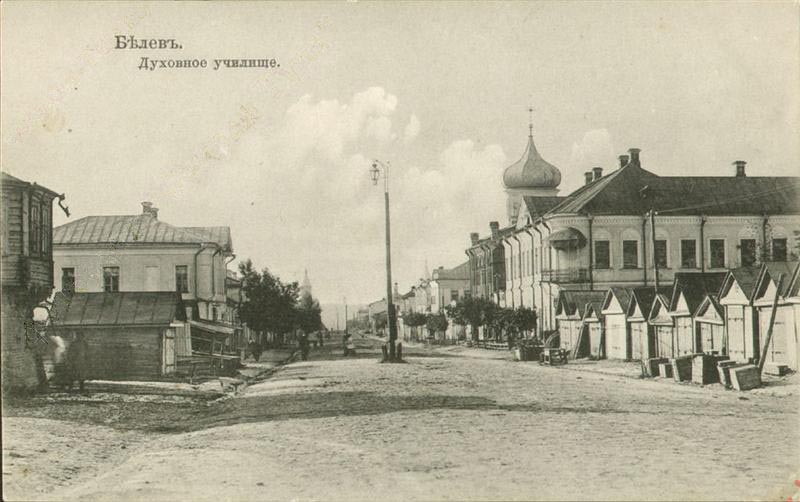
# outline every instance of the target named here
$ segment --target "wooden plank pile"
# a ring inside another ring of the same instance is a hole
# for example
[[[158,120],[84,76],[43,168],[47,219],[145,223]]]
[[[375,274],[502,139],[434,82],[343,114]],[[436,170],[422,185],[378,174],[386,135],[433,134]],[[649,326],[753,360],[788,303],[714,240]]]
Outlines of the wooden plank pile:
[[[660,365],[668,362],[668,358],[652,358],[646,360],[644,364],[646,376],[651,377],[655,377],[660,375]]]
[[[756,365],[746,365],[735,367],[730,370],[732,388],[739,391],[755,389],[761,385],[760,370]]]

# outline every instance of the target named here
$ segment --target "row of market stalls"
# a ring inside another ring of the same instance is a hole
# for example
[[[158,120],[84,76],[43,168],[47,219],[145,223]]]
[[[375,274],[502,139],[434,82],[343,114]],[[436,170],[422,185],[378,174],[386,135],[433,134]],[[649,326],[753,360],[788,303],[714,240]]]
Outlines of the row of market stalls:
[[[644,360],[656,358],[674,358],[694,354],[725,356],[732,361],[753,363],[759,360],[774,311],[772,337],[765,357],[767,362],[797,371],[800,357],[800,294],[800,263],[796,262],[768,262],[758,267],[746,267],[723,272],[696,272],[676,273],[670,285],[658,287],[612,287],[606,290],[562,290],[558,298],[556,310],[561,346],[574,358],[586,357],[631,360]]]

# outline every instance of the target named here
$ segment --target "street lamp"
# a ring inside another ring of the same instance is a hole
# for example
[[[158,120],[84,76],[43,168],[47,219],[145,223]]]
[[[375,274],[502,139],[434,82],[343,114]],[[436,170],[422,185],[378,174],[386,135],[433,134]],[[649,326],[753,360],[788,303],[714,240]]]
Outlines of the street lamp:
[[[384,182],[385,216],[385,235],[386,257],[386,288],[387,310],[387,321],[389,329],[388,352],[388,361],[393,362],[401,360],[397,356],[395,344],[397,339],[397,328],[395,308],[392,296],[391,259],[390,230],[389,188],[388,181],[390,164],[382,162],[378,160],[374,160],[370,171],[370,175],[374,185],[377,185],[379,179],[383,176]]]

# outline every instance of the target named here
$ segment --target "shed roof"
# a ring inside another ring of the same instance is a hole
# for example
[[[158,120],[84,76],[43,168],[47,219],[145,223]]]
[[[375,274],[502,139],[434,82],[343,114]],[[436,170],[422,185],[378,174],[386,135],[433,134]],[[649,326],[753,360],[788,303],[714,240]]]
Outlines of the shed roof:
[[[33,182],[27,182],[9,174],[4,171],[0,171],[0,184],[5,187],[8,186],[17,186],[23,188],[34,187],[43,191],[53,197],[58,197],[57,193],[50,189]]]
[[[760,267],[749,266],[751,267],[741,267],[729,270],[724,280],[719,293],[720,298],[726,296],[735,281],[747,298],[751,300],[752,294],[760,273]]]
[[[651,310],[654,301],[657,295],[661,295],[662,297],[670,293],[672,288],[671,286],[660,286],[656,291],[656,287],[651,286],[632,288],[631,293],[631,301],[628,306],[627,315],[631,315],[634,311],[633,307],[638,305],[639,309],[645,317],[648,315]]]
[[[523,196],[523,200],[529,213],[532,218],[536,218],[546,213],[565,199],[565,196]]]
[[[782,261],[780,262],[765,262],[760,269],[758,278],[753,293],[752,301],[761,298],[765,293],[771,280],[777,287],[778,278],[782,273],[784,276],[783,282],[778,293],[779,297],[785,298],[793,295],[793,289],[796,295],[797,282],[795,279],[800,271],[800,262],[796,261]]]
[[[57,327],[96,326],[114,325],[119,326],[142,325],[152,325],[167,326],[175,320],[185,320],[180,294],[173,292],[120,292],[110,293],[102,292],[100,293],[75,293],[71,295],[56,295],[52,311],[52,326]]]
[[[586,312],[586,306],[591,302],[597,302],[601,307],[607,291],[593,290],[561,290],[558,299],[559,309],[568,315],[573,315],[577,314],[582,319]]]
[[[679,272],[674,275],[673,287],[668,309],[673,312],[677,307],[678,300],[681,294],[684,296],[690,313],[694,313],[707,294],[717,294],[727,273],[725,272]]]

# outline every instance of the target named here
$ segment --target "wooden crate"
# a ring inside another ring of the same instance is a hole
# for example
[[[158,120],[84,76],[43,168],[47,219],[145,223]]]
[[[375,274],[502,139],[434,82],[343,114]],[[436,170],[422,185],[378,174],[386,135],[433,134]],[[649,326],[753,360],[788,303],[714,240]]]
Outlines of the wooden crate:
[[[730,369],[732,387],[736,390],[742,391],[749,390],[760,387],[761,383],[760,372],[757,366],[751,365],[744,365]]]
[[[789,373],[789,369],[788,365],[781,363],[769,362],[764,365],[763,372],[770,375],[779,376],[783,376]]]
[[[658,364],[659,375],[664,378],[671,378],[673,375],[673,368],[671,363],[669,361],[663,362]]]
[[[720,377],[717,365],[719,361],[727,360],[727,356],[703,354],[696,354],[692,361],[692,382],[702,385],[720,382]]]
[[[659,376],[659,364],[668,362],[668,358],[652,358],[646,360],[644,365],[646,374],[648,377],[652,377]]]
[[[674,380],[679,382],[684,381],[692,381],[692,369],[693,365],[692,361],[693,357],[692,355],[688,355],[675,358],[670,361],[672,368],[672,372]]]
[[[717,363],[719,382],[723,385],[727,387],[731,387],[731,382],[730,369],[737,366],[742,364],[737,362],[728,360],[724,360]]]

